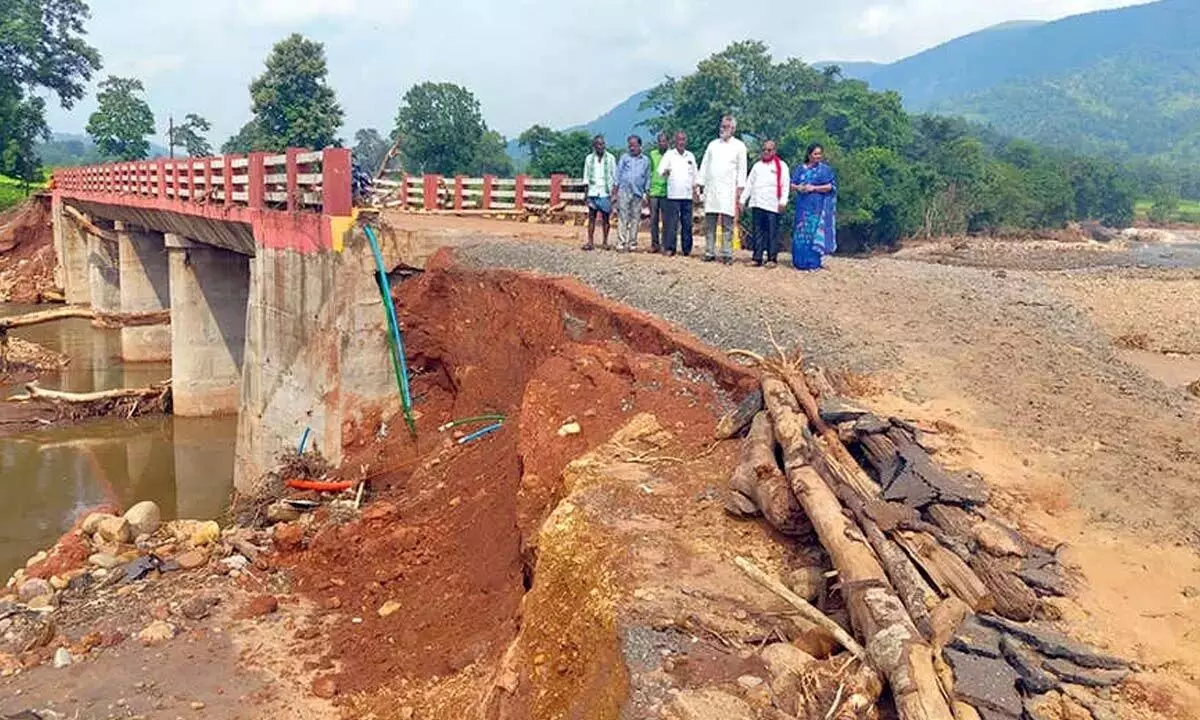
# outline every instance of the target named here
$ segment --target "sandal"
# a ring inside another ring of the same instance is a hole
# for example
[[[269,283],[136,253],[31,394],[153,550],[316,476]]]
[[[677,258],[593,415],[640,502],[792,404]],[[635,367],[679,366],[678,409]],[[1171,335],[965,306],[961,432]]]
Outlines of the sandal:
[[[594,244],[589,242],[581,246],[581,250],[586,251],[594,251]]]

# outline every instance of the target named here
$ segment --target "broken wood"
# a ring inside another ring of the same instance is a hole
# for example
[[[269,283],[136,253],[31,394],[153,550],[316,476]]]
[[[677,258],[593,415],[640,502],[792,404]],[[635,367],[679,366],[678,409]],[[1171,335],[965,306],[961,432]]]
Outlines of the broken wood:
[[[778,466],[774,452],[775,440],[769,416],[763,411],[754,416],[749,434],[743,441],[740,460],[730,479],[730,490],[735,508],[744,509],[741,498],[748,500],[770,525],[782,534],[794,537],[809,535],[812,529],[786,478]]]
[[[112,231],[101,228],[94,224],[86,215],[69,205],[63,204],[63,210],[73,217],[86,231],[103,239],[109,242],[117,243],[117,235]]]
[[[975,553],[970,562],[970,566],[990,592],[994,600],[994,612],[1005,618],[1021,622],[1034,620],[1039,603],[1036,593],[1018,577],[1016,573],[1005,566],[1005,562],[985,553]]]
[[[818,609],[797,595],[777,580],[771,577],[747,559],[739,556],[734,558],[734,563],[751,578],[786,601],[796,609],[802,617],[828,632],[848,651],[857,658],[866,662],[868,659],[866,650],[839,625]]]
[[[895,540],[934,583],[943,595],[954,595],[962,600],[976,612],[986,612],[991,610],[995,603],[987,587],[967,564],[955,554],[941,545],[934,537],[926,533],[900,531],[893,535]]]
[[[72,318],[95,319],[96,313],[89,308],[80,306],[69,306],[43,310],[0,318],[0,336],[13,329],[41,324]]]
[[[715,434],[716,440],[726,440],[739,436],[750,426],[756,415],[764,409],[761,389],[755,389],[742,400],[737,407],[724,415],[718,422]]]
[[[974,514],[956,505],[937,503],[926,508],[926,512],[934,523],[946,534],[973,551],[976,545],[973,535],[973,527],[979,520]]]
[[[77,393],[41,388],[35,380],[24,385],[26,392],[9,398],[10,402],[22,402],[39,399],[56,402],[80,404],[122,399],[139,398],[157,398],[170,391],[170,381],[146,387],[134,388],[123,388],[83,393]]]
[[[889,582],[885,571],[863,534],[849,522],[838,499],[825,481],[807,462],[810,449],[805,434],[807,423],[800,414],[802,403],[783,380],[767,373],[762,380],[765,402],[773,420],[777,439],[783,449],[788,479],[838,573],[853,627],[862,638],[872,665],[889,681],[900,720],[952,720],[953,716],[934,670],[932,650],[915,626]],[[810,393],[808,397],[814,413],[816,409]]]

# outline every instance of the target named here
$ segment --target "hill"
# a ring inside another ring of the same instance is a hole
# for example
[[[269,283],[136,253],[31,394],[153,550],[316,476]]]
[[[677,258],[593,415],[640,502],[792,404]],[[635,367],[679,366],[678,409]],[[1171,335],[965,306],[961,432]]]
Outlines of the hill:
[[[37,146],[36,151],[45,168],[78,166],[105,162],[106,158],[99,153],[90,137],[86,135],[73,133],[53,133],[51,139]],[[169,153],[167,148],[151,142],[149,158],[167,157]]]

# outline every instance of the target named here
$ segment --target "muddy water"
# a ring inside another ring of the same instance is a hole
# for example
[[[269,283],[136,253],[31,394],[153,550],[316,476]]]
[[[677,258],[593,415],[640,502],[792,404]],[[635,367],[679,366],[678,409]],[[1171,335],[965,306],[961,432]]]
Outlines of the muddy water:
[[[50,545],[69,528],[79,511],[104,502],[124,507],[146,498],[157,502],[165,517],[216,518],[225,510],[232,482],[236,418],[201,419],[150,417],[130,420],[108,419],[0,438],[0,577],[6,577],[38,550]],[[44,376],[39,381],[42,386],[79,392],[143,385],[169,378],[170,363],[126,364],[119,359],[120,331],[92,329],[88,321],[75,319],[16,331],[12,334],[67,354],[72,361],[63,373]],[[0,305],[0,316],[30,310],[19,306]],[[14,390],[0,387],[6,397]]]

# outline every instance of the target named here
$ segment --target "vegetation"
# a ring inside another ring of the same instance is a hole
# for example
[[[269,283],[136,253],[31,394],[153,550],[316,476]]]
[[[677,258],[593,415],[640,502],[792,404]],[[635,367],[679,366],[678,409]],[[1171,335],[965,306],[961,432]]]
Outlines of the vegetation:
[[[149,105],[139,96],[144,90],[142,82],[136,79],[110,76],[99,85],[98,108],[89,118],[86,130],[102,154],[122,160],[144,159],[149,153],[150,145],[148,137],[154,135],[155,125],[154,117]]]
[[[266,70],[250,84],[253,118],[226,146],[236,146],[236,151],[261,150],[278,152],[290,147],[304,147],[318,149],[340,145],[337,135],[343,121],[343,111],[336,98],[335,92],[327,83],[327,66],[323,44],[293,34],[275,45],[266,62]]]
[[[489,130],[483,119],[479,102],[471,91],[455,84],[426,82],[414,86],[405,93],[397,115],[394,136],[400,138],[400,151],[406,168],[413,173],[435,173],[443,175],[468,174],[489,174],[506,175],[512,173],[512,164],[505,151],[506,140],[496,132]]]
[[[0,213],[24,201],[30,193],[43,186],[43,182],[38,178],[36,182],[0,175]]]
[[[591,150],[593,134],[583,130],[555,131],[540,125],[535,125],[521,134],[518,139],[518,144],[527,152],[529,159],[526,172],[535,176],[546,177],[555,174],[566,174],[574,177],[581,175],[584,159]]]
[[[391,146],[387,139],[381,136],[378,130],[371,128],[359,129],[355,134],[355,144],[352,151],[354,160],[364,171],[372,175],[379,170]]]
[[[173,127],[169,135],[169,144],[171,148],[182,146],[190,157],[203,157],[212,155],[212,149],[204,134],[211,130],[211,125],[208,120],[198,115],[189,112],[183,122]]]

